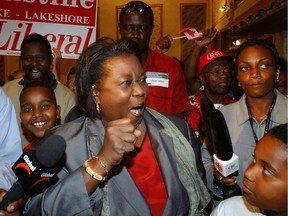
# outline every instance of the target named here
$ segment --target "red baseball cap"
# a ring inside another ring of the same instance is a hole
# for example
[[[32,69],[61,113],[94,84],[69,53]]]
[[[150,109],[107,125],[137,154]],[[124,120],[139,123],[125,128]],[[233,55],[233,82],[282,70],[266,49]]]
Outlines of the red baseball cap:
[[[211,50],[201,56],[199,59],[198,66],[198,76],[199,76],[205,66],[209,64],[213,61],[220,58],[228,58],[232,60],[233,58],[234,57],[226,53],[219,50]]]

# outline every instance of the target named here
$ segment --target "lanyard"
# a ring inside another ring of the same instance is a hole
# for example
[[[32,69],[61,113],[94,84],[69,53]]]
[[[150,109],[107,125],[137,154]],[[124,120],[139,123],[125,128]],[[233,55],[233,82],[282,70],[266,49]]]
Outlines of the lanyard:
[[[266,134],[268,132],[271,120],[271,116],[276,100],[276,94],[271,105],[270,106],[266,121],[264,134]],[[247,97],[246,100],[246,104],[248,111],[249,117],[249,121],[253,134],[254,139],[256,144],[258,143],[258,138],[253,128],[253,118],[249,107],[247,101]]]

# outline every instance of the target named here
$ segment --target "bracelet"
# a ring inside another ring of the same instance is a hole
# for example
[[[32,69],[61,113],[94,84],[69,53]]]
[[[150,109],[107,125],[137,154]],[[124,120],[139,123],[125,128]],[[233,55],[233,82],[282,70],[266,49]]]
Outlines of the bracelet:
[[[83,168],[84,166],[86,172],[92,177],[98,181],[102,182],[106,181],[107,177],[108,176],[104,176],[104,177],[99,174],[95,172],[89,167],[88,162],[90,160],[86,160],[83,165]]]
[[[107,176],[108,176],[109,173],[106,166],[102,160],[101,160],[99,156],[94,156],[94,158],[95,158],[99,161],[101,166],[102,166],[105,171]]]

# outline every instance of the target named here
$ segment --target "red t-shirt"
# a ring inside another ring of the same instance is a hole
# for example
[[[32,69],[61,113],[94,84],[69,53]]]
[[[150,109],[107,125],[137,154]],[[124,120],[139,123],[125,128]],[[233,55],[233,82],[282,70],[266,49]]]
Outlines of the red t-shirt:
[[[179,63],[174,59],[168,56],[149,50],[146,61],[144,65],[144,69],[146,73],[147,77],[147,81],[149,88],[149,93],[146,102],[147,107],[149,107],[159,112],[167,114],[176,114],[184,112],[191,109],[190,108],[184,75]]]
[[[150,139],[148,135],[146,135],[144,142],[141,149],[139,153],[134,157],[127,156],[125,159],[128,170],[138,188],[148,203],[149,204],[152,215],[159,216],[157,215],[162,215],[168,198],[164,181],[157,161],[152,148]]]
[[[206,134],[206,130],[204,121],[202,115],[201,108],[200,103],[201,105],[201,98],[204,97],[205,97],[204,91],[202,90],[198,90],[198,92],[194,95],[189,96],[189,98],[191,109],[191,114],[188,116],[186,118],[187,121],[193,129],[195,133],[201,142],[203,142],[203,140]],[[231,97],[227,94],[224,98],[224,104],[222,105],[225,105],[236,102],[238,100],[236,99]]]

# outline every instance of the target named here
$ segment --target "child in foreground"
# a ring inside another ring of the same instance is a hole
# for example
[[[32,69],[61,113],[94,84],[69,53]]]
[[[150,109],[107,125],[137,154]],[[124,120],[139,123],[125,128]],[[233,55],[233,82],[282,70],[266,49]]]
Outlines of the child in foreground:
[[[233,197],[221,202],[212,213],[211,216],[224,216],[243,215],[247,216],[258,215],[268,215],[287,216],[287,123],[272,128],[258,143],[254,151],[253,161],[247,169],[246,169],[243,182],[243,196],[239,196]]]
[[[60,106],[57,105],[56,97],[54,91],[50,87],[39,81],[35,81],[28,84],[22,91],[20,95],[20,116],[24,127],[33,134],[34,140],[31,140],[29,144],[24,148],[24,151],[32,149],[35,150],[40,142],[44,137],[45,132],[56,125],[60,124]]]

